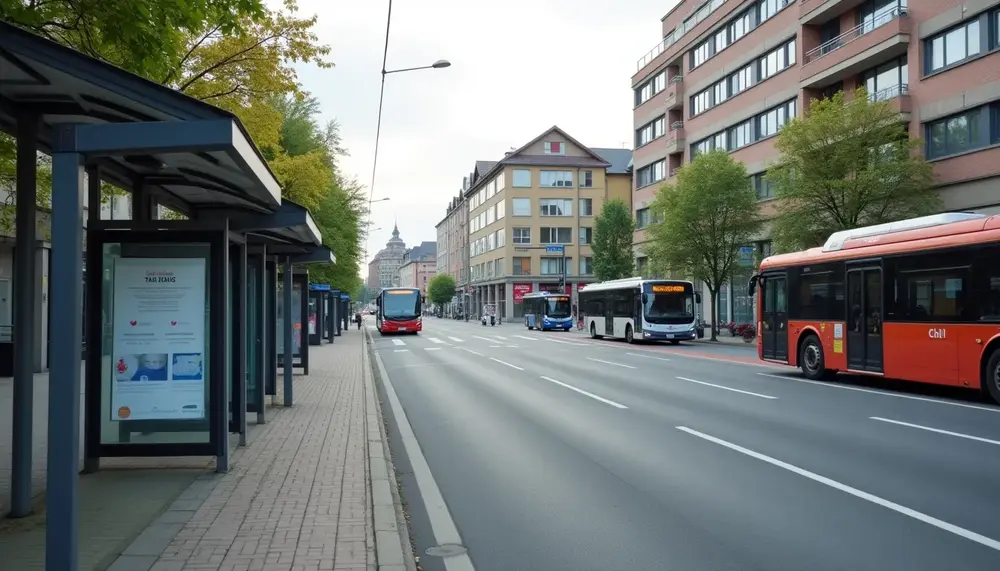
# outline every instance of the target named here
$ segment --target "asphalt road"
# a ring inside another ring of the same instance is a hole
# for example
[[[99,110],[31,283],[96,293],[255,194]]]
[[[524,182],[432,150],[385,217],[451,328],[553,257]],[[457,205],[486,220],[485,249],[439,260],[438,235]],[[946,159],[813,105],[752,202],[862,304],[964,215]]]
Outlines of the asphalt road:
[[[735,347],[627,345],[621,342],[592,341],[572,332],[530,332],[516,323],[496,327],[430,318],[419,336],[384,337],[370,329],[383,372],[382,396],[396,462],[412,519],[410,527],[420,553],[441,543],[460,542],[468,552],[458,557],[421,556],[426,571],[493,571],[729,571],[962,571],[1000,570],[1000,409],[978,401],[852,385],[809,383],[786,368],[757,365],[754,352]]]

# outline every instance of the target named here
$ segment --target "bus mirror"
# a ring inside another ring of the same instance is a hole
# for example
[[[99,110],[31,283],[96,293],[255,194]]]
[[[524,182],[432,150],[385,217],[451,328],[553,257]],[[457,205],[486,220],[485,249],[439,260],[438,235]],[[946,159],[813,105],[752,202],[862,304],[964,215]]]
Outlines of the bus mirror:
[[[747,288],[748,296],[753,297],[755,294],[756,287],[758,282],[758,275],[754,275],[749,279]]]
[[[376,305],[380,307],[381,305],[381,297],[377,297],[379,298],[376,298]]]
[[[648,302],[648,294],[644,293],[641,296],[641,300],[643,304],[649,303]]]
[[[702,297],[701,293],[695,291],[694,296],[695,302],[700,305],[702,302]]]

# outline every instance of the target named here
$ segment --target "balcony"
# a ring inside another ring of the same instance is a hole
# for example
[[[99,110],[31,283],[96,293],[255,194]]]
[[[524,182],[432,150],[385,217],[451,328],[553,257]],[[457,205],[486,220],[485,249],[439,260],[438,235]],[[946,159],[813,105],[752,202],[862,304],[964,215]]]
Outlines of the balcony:
[[[800,25],[820,25],[834,19],[864,3],[864,0],[801,0],[799,6],[799,21]]]
[[[654,61],[659,56],[718,9],[722,7],[726,0],[713,0],[704,6],[691,18],[674,30],[674,32],[666,36],[662,41],[658,43],[637,61],[637,73]]]
[[[800,73],[800,88],[805,89],[823,88],[860,72],[906,53],[910,39],[910,30],[911,24],[905,9],[898,8],[877,16],[874,21],[864,22],[852,29],[806,53]]]
[[[673,110],[680,109],[683,107],[684,93],[683,78],[679,75],[675,75],[668,83],[665,92],[666,110]]]
[[[676,121],[671,124],[668,132],[665,137],[666,141],[666,154],[669,155],[683,152],[685,143],[685,134],[683,125],[683,121]]]
[[[911,117],[912,105],[908,89],[908,84],[901,84],[880,90],[868,96],[874,101],[890,101],[900,114],[900,121],[909,123]]]

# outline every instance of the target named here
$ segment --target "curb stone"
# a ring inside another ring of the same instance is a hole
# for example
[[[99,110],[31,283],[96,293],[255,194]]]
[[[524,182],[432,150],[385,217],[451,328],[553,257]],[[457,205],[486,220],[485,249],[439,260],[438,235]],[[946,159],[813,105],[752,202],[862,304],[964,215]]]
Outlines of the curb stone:
[[[364,341],[366,420],[368,439],[368,454],[372,493],[377,569],[381,571],[416,571],[417,567],[403,510],[388,442],[384,430],[384,420],[379,400],[376,395],[374,364],[372,357],[373,343],[367,326],[364,332]]]

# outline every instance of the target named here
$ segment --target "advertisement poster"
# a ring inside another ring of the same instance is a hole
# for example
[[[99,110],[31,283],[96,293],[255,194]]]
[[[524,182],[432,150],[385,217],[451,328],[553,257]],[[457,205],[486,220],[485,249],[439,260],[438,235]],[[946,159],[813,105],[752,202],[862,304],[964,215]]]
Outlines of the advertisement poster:
[[[114,380],[111,393],[111,420],[202,419],[205,415],[206,291],[206,263],[205,259],[158,258],[118,258],[114,265],[113,338],[113,366]]]
[[[519,303],[523,301],[523,296],[532,292],[532,284],[528,283],[514,283],[512,291],[513,295],[513,300],[515,303]]]
[[[292,292],[292,307],[293,349],[292,353],[293,357],[299,357],[300,355],[302,324],[301,308],[302,294],[301,288],[297,287],[293,287]],[[277,290],[276,303],[276,323],[275,336],[277,353],[284,355],[284,331],[283,326],[285,314],[283,289],[280,285]]]

